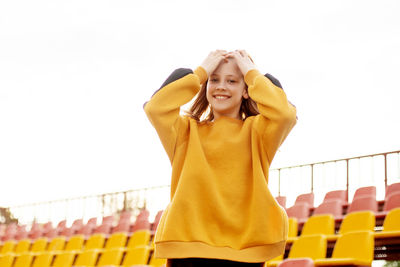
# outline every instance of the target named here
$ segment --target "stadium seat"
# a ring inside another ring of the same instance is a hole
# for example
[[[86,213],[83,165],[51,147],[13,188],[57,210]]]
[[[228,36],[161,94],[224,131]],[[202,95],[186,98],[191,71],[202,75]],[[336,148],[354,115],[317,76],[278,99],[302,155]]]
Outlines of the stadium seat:
[[[74,261],[76,254],[76,252],[72,251],[62,251],[62,252],[56,255],[54,261],[54,262],[52,265],[52,267],[71,267]]]
[[[151,234],[149,230],[141,230],[133,233],[132,234],[129,239],[128,241],[127,248],[130,249],[140,246],[148,246],[150,242]]]
[[[314,193],[312,192],[310,193],[302,194],[297,196],[294,205],[302,203],[306,203],[310,206],[308,207],[314,207]]]
[[[119,221],[130,221],[132,216],[132,212],[130,211],[125,211],[127,210],[123,211],[122,211],[120,215]]]
[[[34,254],[30,253],[23,253],[16,257],[13,267],[24,267],[31,266],[32,260],[33,262]]]
[[[327,215],[316,215],[309,217],[307,221],[304,224],[301,232],[301,236],[310,235],[320,234],[327,235],[333,235],[335,232],[335,221],[333,216],[329,214],[325,214]]]
[[[363,231],[374,231],[376,219],[375,220],[375,215],[373,212],[369,211],[357,211],[359,212],[354,212],[346,215],[342,221],[338,232],[338,235],[331,235],[327,237],[329,241],[335,240],[341,236],[341,235],[352,232]]]
[[[131,225],[130,230],[130,232],[135,232],[141,230],[149,230],[151,229],[151,225],[147,218],[139,218]]]
[[[130,249],[127,251],[122,263],[122,266],[143,265],[147,264],[150,252],[150,248],[147,246],[141,246],[134,248]]]
[[[39,238],[34,241],[33,242],[31,247],[30,252],[35,253],[37,253],[45,251],[47,246],[48,240],[46,237],[43,237]]]
[[[367,195],[363,196],[360,196],[353,200],[350,204],[347,211],[347,214],[350,213],[358,211],[371,211],[375,213],[379,212],[378,211],[378,204],[376,200],[375,196],[371,195],[367,196]]]
[[[14,261],[15,255],[10,253],[10,254],[1,255],[0,258],[0,266],[3,267],[11,267]]]
[[[307,257],[313,259],[311,260],[321,259],[326,257],[327,247],[327,238],[323,235],[307,235],[305,236],[301,236],[296,240],[293,243],[288,254],[288,258],[302,258]],[[278,265],[281,261],[269,261],[267,265],[270,266],[274,266]]]
[[[50,265],[53,259],[54,254],[51,252],[47,251],[45,252],[40,253],[34,258],[32,267],[50,267]]]
[[[275,197],[275,198],[279,205],[286,209],[286,197],[284,196],[279,196]]]
[[[73,251],[82,250],[84,245],[85,239],[86,238],[82,235],[73,235],[75,236],[71,236],[68,241],[64,250],[65,251]]]
[[[130,222],[129,220],[120,220],[117,225],[113,228],[112,229],[112,233],[125,232],[129,232],[131,223]]]
[[[29,251],[29,249],[31,244],[31,240],[29,239],[25,239],[18,241],[14,249],[14,253],[19,254]]]
[[[336,218],[341,218],[343,215],[343,204],[342,200],[338,199],[332,199],[334,198],[323,201],[319,206],[314,209],[313,214],[314,215],[330,214]]]
[[[278,266],[279,267],[314,267],[314,263],[312,259],[308,258],[299,258],[295,259],[295,258],[293,259],[286,259],[281,262]]]
[[[357,232],[351,232],[344,234],[338,238],[334,246],[333,252],[331,258],[320,259],[316,259],[314,262],[316,266],[327,266],[350,265],[358,265],[371,266],[374,256],[374,236],[373,232],[369,231],[359,231]]]
[[[125,247],[127,239],[128,238],[126,233],[118,232],[120,233],[115,233],[109,236],[106,242],[105,247],[106,251],[107,249],[120,248]]]
[[[399,208],[400,206],[400,191],[398,192],[393,192],[385,199],[384,208],[383,206],[383,211],[386,212],[391,210],[395,208]]]
[[[369,196],[373,196],[376,200],[376,187],[374,186],[368,186],[364,187],[361,187],[356,190],[353,196],[353,201],[358,198],[360,197]]]
[[[112,229],[112,225],[110,224],[102,224],[98,226],[94,229],[94,233],[101,233],[106,235],[110,234]]]
[[[386,200],[392,193],[399,192],[400,192],[400,182],[398,183],[394,183],[390,185],[389,184],[386,188],[385,197]]]
[[[79,254],[78,254],[75,264],[74,262],[74,266],[94,266],[97,260],[99,253],[99,251],[97,250],[86,250]]]
[[[0,254],[4,254],[13,252],[16,245],[16,241],[14,240],[8,240],[4,242],[1,248],[0,253]]]
[[[81,219],[77,219],[72,223],[71,227],[66,227],[58,234],[68,237],[75,235],[83,226],[83,220]]]
[[[157,228],[163,213],[163,210],[159,210],[161,211],[158,211],[152,224],[151,225],[151,231],[154,232],[155,232]]]
[[[298,203],[300,204],[296,204],[286,210],[287,214],[289,218],[292,217],[296,218],[299,224],[301,224],[305,222],[309,216],[310,211],[310,207],[309,204],[305,203]]]
[[[26,239],[28,238],[28,234],[29,234],[26,229],[26,226],[24,225],[18,225],[17,227],[17,231],[15,237],[14,235],[14,239],[18,241],[21,240]]]
[[[63,250],[66,242],[66,238],[63,236],[60,236],[53,238],[49,243],[47,247],[47,251],[52,252],[56,251],[60,251]]]
[[[98,233],[99,234],[94,234],[89,237],[85,244],[84,249],[85,250],[99,250],[104,248],[105,239],[106,239],[104,234]]]
[[[121,262],[123,255],[123,250],[117,249],[105,249],[100,255],[99,261],[97,265],[95,266],[119,266]]]
[[[153,257],[155,256],[154,254],[154,252],[150,258],[150,260],[149,265],[155,267],[159,267],[165,265],[166,265],[167,261],[166,259],[161,259]],[[283,258],[283,255],[282,256]]]
[[[326,193],[324,198],[323,202],[333,200],[340,200],[342,203],[346,203],[347,201],[347,191],[345,190],[333,190],[335,191],[330,191]]]
[[[383,223],[383,227],[381,232],[375,232],[375,237],[380,238],[388,238],[395,237],[399,238],[400,236],[400,208],[394,208],[388,212],[385,218]]]
[[[288,237],[290,238],[297,237],[298,235],[298,223],[296,218],[288,218]]]

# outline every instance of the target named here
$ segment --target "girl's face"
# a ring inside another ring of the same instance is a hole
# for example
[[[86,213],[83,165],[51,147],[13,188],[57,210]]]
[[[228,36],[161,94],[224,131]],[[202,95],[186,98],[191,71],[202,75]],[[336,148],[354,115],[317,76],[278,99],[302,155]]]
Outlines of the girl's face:
[[[207,85],[206,97],[212,108],[214,119],[217,119],[222,116],[230,117],[237,119],[241,119],[239,114],[242,98],[248,98],[248,95],[245,82],[243,76],[234,59],[229,59],[226,61],[222,61],[213,73],[210,74]]]

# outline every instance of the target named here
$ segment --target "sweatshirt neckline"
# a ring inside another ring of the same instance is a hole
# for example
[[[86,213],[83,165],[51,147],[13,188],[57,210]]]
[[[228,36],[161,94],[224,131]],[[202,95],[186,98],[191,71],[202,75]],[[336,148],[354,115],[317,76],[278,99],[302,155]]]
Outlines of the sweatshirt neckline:
[[[212,121],[210,122],[212,123],[216,123],[220,121],[230,121],[236,123],[243,123],[243,120],[238,119],[225,116],[220,116],[219,118],[215,119]]]

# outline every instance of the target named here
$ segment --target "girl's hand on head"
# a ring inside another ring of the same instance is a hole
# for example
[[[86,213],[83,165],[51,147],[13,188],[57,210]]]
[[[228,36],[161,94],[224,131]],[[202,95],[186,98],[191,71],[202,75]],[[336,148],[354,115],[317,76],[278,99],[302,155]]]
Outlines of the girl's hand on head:
[[[218,66],[222,60],[226,60],[227,52],[228,51],[222,50],[218,50],[210,52],[206,59],[205,59],[201,65],[206,71],[208,75],[209,76]]]
[[[247,72],[253,69],[257,69],[257,68],[253,61],[250,57],[245,50],[234,50],[236,51],[229,52],[227,55],[227,57],[233,58],[235,59],[237,64],[243,75],[244,77],[247,73]]]

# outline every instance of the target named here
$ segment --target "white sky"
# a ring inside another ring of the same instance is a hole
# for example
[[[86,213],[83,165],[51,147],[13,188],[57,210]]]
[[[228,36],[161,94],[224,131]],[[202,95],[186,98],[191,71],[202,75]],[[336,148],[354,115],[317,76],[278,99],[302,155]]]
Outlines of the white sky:
[[[142,106],[175,68],[182,67],[196,68],[212,49],[246,49],[252,56],[262,72],[269,72],[280,80],[289,98],[298,108],[298,123],[276,157],[273,166],[283,166],[400,149],[399,103],[400,95],[400,1],[389,1],[320,1],[273,1],[257,0],[189,1],[82,0],[60,1],[54,0],[20,1],[0,1],[0,206],[4,206],[77,196],[125,190],[169,183],[170,165],[156,134],[142,110]]]

